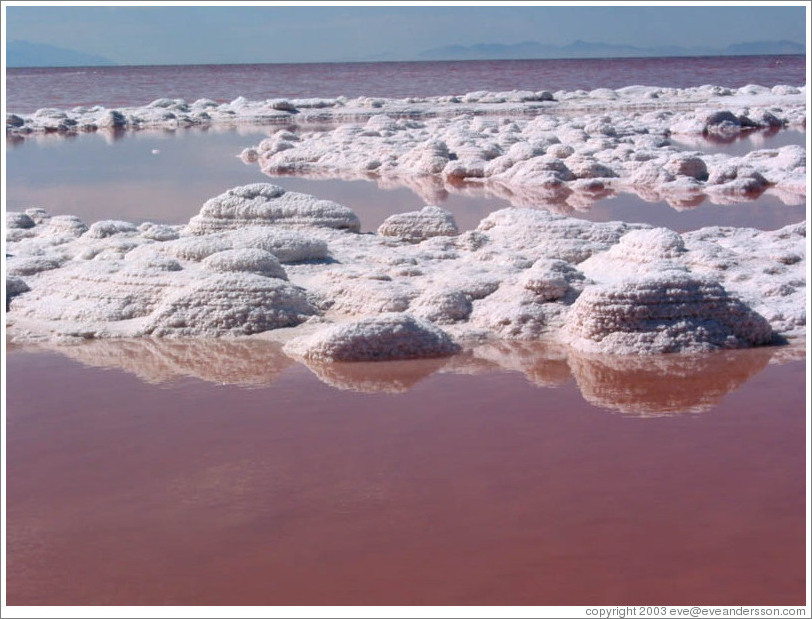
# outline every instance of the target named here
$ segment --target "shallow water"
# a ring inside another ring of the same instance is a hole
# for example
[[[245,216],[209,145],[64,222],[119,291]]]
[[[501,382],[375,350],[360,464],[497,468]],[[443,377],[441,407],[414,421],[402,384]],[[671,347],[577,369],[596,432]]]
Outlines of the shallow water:
[[[180,224],[197,214],[204,201],[237,185],[258,182],[274,182],[289,190],[312,194],[348,206],[359,215],[364,230],[375,230],[385,218],[394,213],[417,210],[429,202],[451,210],[462,230],[474,229],[489,212],[511,206],[538,206],[592,221],[622,220],[667,227],[681,232],[715,224],[774,229],[805,219],[806,203],[788,205],[769,193],[752,200],[730,205],[714,204],[702,195],[688,204],[673,205],[661,201],[647,202],[635,195],[623,194],[587,202],[544,203],[528,193],[495,196],[478,185],[454,186],[430,179],[402,180],[353,180],[265,176],[256,164],[247,165],[237,157],[244,148],[255,145],[279,128],[242,127],[238,130],[210,130],[148,131],[125,133],[114,136],[97,133],[68,139],[48,135],[7,142],[7,208],[15,211],[38,205],[53,214],[74,214],[88,223],[103,219]],[[759,140],[759,148],[774,148],[788,144],[805,144],[805,133],[796,130],[750,135],[746,141]],[[716,152],[738,149],[744,140],[729,145],[704,143]],[[685,148],[692,151],[698,147],[693,143]]]
[[[801,56],[731,56],[725,57],[464,61],[422,62],[345,63],[112,67],[7,69],[6,82],[8,110],[25,114],[43,107],[67,108],[80,105],[128,106],[145,104],[159,96],[195,100],[202,97],[229,101],[240,95],[252,100],[282,97],[317,97],[356,96],[397,97],[448,95],[483,90],[591,90],[597,87],[617,88],[635,84],[683,88],[711,84],[735,88],[754,83],[770,87],[777,84],[801,85],[805,83],[805,58]]]
[[[597,359],[563,359],[544,347],[502,345],[450,360],[374,364],[377,374],[352,364],[312,371],[287,359],[270,343],[158,343],[97,343],[65,353],[12,350],[8,366],[8,604],[176,604],[203,605],[420,604],[527,605],[588,604],[804,604],[804,361],[773,364],[787,349],[755,349],[679,364],[677,359],[612,367]],[[237,386],[229,376],[249,379]]]

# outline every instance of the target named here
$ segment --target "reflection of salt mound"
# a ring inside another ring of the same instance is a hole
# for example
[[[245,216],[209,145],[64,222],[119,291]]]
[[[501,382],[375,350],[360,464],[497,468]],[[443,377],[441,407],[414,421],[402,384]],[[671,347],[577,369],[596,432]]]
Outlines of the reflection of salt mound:
[[[767,344],[772,340],[772,330],[765,319],[736,298],[731,296],[717,282],[678,271],[669,271],[633,279],[623,280],[617,283],[587,288],[572,306],[565,330],[573,347],[586,351],[626,354],[704,351],[719,348],[737,348]]]
[[[465,374],[467,367],[479,368],[482,361],[488,362],[491,371],[506,370],[522,373],[533,383],[539,387],[550,388],[560,387],[570,381],[572,377],[567,361],[568,350],[559,344],[548,342],[518,342],[498,341],[476,346],[468,357],[460,356],[463,364],[456,370]]]
[[[766,366],[773,353],[773,349],[755,349],[744,351],[724,351],[701,355],[665,355],[644,357],[570,354],[568,361],[584,399],[594,405],[642,417],[651,417],[702,412],[712,408],[727,394],[737,388]]]
[[[253,385],[257,386],[270,384],[286,368],[294,363],[282,352],[280,344],[261,340],[178,339],[140,338],[124,340],[94,340],[74,345],[52,346],[53,350],[89,366],[124,370],[147,382],[158,383],[173,381],[183,377],[189,377],[220,384]]]
[[[415,318],[406,314],[388,313],[355,322],[332,326],[310,335],[292,340],[285,347],[285,351],[299,357],[317,361],[375,361],[441,357],[453,354],[461,350],[448,334],[430,323]]]
[[[339,362],[329,363],[305,361],[306,365],[322,382],[338,389],[367,393],[405,393],[426,378],[438,371],[446,364],[447,359],[415,359],[406,361],[366,362]]]
[[[360,230],[360,220],[350,209],[331,201],[321,200],[309,195],[286,191],[280,187],[265,183],[258,183],[234,188],[207,201],[198,215],[192,218],[186,228],[187,233],[199,235],[226,230],[234,230],[249,226],[268,225],[311,226],[351,230],[356,231]]]

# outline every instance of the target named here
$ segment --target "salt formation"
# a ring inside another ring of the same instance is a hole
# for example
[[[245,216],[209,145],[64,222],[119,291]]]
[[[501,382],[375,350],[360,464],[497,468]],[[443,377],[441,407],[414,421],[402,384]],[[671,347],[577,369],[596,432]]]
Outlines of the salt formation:
[[[9,334],[16,339],[75,337],[232,337],[279,331],[281,338],[297,337],[297,325],[308,323],[307,332],[286,349],[310,360],[402,358],[451,354],[460,343],[493,339],[558,341],[583,351],[616,354],[687,352],[756,346],[805,335],[806,229],[804,222],[773,231],[711,227],[680,235],[670,230],[620,222],[592,223],[540,210],[509,208],[489,214],[476,229],[449,236],[431,234],[458,230],[452,216],[433,208],[403,216],[397,236],[357,233],[354,228],[324,226],[324,219],[278,218],[234,230],[204,232],[199,215],[189,225],[163,228],[106,221],[88,227],[77,220],[35,211],[27,218],[12,216],[26,234],[8,237],[7,286]],[[223,195],[250,197],[284,196],[275,186],[250,186]],[[209,200],[206,218],[216,216]],[[344,213],[341,221],[355,221]]]
[[[408,184],[427,177],[452,190],[467,182],[496,195],[507,190],[535,192],[542,203],[568,202],[578,205],[570,194],[596,199],[607,192],[637,192],[647,199],[681,199],[702,194],[717,202],[746,199],[770,190],[794,203],[805,193],[804,148],[795,145],[754,151],[742,157],[683,150],[669,138],[685,128],[684,122],[675,120],[672,113],[637,113],[630,115],[612,111],[604,114],[577,117],[541,116],[530,119],[486,119],[467,115],[418,121],[375,116],[361,126],[340,126],[331,131],[303,131],[293,140],[278,137],[290,133],[283,130],[243,154],[246,161],[257,162],[266,174],[294,173],[305,176],[367,179]]]
[[[437,236],[456,236],[459,232],[455,220],[450,212],[435,206],[427,206],[418,212],[396,214],[389,217],[378,228],[378,234],[385,236],[390,236],[416,242]]]
[[[507,208],[487,215],[475,229],[461,230],[450,213],[436,206],[390,216],[375,233],[361,234],[359,218],[347,207],[264,183],[236,187],[208,200],[185,227],[106,220],[87,225],[74,217],[54,216],[35,208],[6,214],[8,331],[13,339],[245,336],[268,332],[282,340],[294,338],[286,350],[312,361],[448,355],[460,344],[495,340],[548,341],[584,352],[625,355],[753,347],[806,335],[806,222],[771,231],[710,227],[682,234],[646,225],[617,222],[594,223],[557,214],[587,207],[598,198],[626,191],[684,209],[704,200],[732,204],[770,191],[789,204],[806,200],[806,150],[798,145],[756,150],[740,156],[704,151],[696,136],[726,136],[805,125],[806,88],[748,86],[734,90],[712,86],[684,89],[642,87],[569,92],[480,92],[457,96],[403,99],[275,99],[261,102],[159,99],[144,107],[118,110],[90,107],[7,115],[7,136],[91,131],[262,123],[286,125],[241,155],[267,173],[373,179],[386,188],[407,184],[433,205],[451,191],[483,191],[532,208]]]
[[[290,341],[285,347],[285,351],[306,359],[320,361],[371,361],[443,357],[459,352],[460,348],[449,335],[430,323],[422,321],[406,314],[389,313],[355,322],[338,325],[320,331],[312,335]]]
[[[72,134],[104,130],[136,130],[148,128],[175,129],[187,127],[248,124],[291,125],[322,124],[332,122],[364,122],[377,115],[386,115],[395,119],[417,119],[466,115],[479,116],[532,116],[554,112],[562,114],[597,113],[610,109],[636,113],[669,110],[681,112],[673,123],[683,133],[725,133],[786,124],[801,124],[807,88],[779,85],[772,88],[750,85],[735,89],[706,85],[683,89],[642,86],[586,91],[547,91],[474,92],[459,96],[415,97],[400,99],[357,97],[274,99],[250,101],[241,96],[225,104],[202,98],[190,103],[182,99],[161,98],[143,106],[113,109],[96,106],[80,106],[67,110],[44,108],[29,114],[11,113],[6,115],[6,133],[20,137],[40,133]],[[384,133],[391,129],[386,123],[379,123],[369,130]]]
[[[677,271],[667,271],[607,285],[590,287],[582,293],[572,306],[565,330],[572,346],[591,352],[606,352],[619,354],[640,353],[696,352],[718,348],[742,348],[766,344],[772,340],[772,329],[764,318],[730,295],[716,282]]]
[[[234,188],[207,201],[198,215],[191,219],[186,229],[187,233],[201,235],[228,230],[238,230],[251,226],[280,224],[290,226],[317,226],[356,231],[360,230],[360,223],[357,216],[348,208],[326,200],[319,200],[309,195],[287,191],[275,185],[264,183],[260,183]]]
[[[144,327],[144,333],[159,336],[173,335],[184,336],[248,335],[274,329],[296,325],[315,313],[304,292],[278,279],[245,273],[225,273],[210,276],[165,296],[149,315]]]

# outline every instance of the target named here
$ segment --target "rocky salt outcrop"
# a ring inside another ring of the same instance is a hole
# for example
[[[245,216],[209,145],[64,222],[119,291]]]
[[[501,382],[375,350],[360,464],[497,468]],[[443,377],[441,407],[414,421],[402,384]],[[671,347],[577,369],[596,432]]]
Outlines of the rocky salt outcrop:
[[[253,273],[267,277],[288,280],[287,274],[275,255],[262,249],[250,248],[221,251],[210,255],[202,260],[201,264],[206,268],[213,271],[226,273],[231,272],[242,272]]]
[[[460,233],[455,220],[450,211],[434,206],[427,206],[419,211],[396,214],[389,217],[380,225],[377,231],[379,235],[394,237],[413,242],[419,242],[435,236],[455,236]]]
[[[667,271],[609,284],[587,288],[573,304],[564,329],[564,340],[574,347],[587,352],[622,354],[650,354],[680,352],[699,352],[717,349],[753,347],[770,343],[774,335],[769,323],[740,300],[732,296],[719,284],[709,279],[693,276],[680,271]]]
[[[250,273],[230,273],[218,273],[202,279],[164,296],[147,318],[144,325],[144,334],[159,336],[202,336],[215,337],[225,335],[249,335],[279,328],[296,326],[318,312],[308,300],[304,291],[281,280]]]
[[[535,209],[508,208],[490,214],[474,229],[460,233],[446,213],[432,207],[389,222],[398,234],[358,234],[355,227],[338,223],[358,221],[346,208],[299,208],[319,201],[296,198],[292,209],[281,208],[286,192],[271,185],[236,189],[206,203],[194,226],[129,225],[125,222],[101,221],[88,227],[74,218],[56,217],[31,209],[7,244],[8,331],[12,340],[76,337],[239,337],[267,333],[285,340],[324,324],[323,330],[291,345],[298,355],[315,358],[370,359],[447,354],[461,343],[494,340],[559,341],[583,351],[622,355],[701,351],[762,345],[805,335],[806,245],[805,222],[773,231],[711,227],[683,234],[662,228],[619,222],[594,223]],[[228,223],[240,220],[243,226],[229,230]]]
[[[403,313],[388,313],[355,322],[328,327],[312,335],[292,340],[283,349],[292,355],[315,361],[375,361],[443,357],[459,352],[460,348],[447,333],[429,323]]]
[[[632,86],[616,89],[599,88],[591,91],[510,91],[500,92],[478,91],[464,94],[400,99],[359,97],[269,99],[251,101],[242,96],[224,104],[203,98],[190,103],[182,99],[160,98],[143,106],[112,108],[97,106],[78,106],[68,110],[44,108],[32,113],[7,113],[6,118],[6,133],[21,137],[43,133],[69,134],[108,130],[180,129],[188,127],[232,126],[245,124],[290,125],[323,124],[327,122],[367,122],[381,115],[408,120],[466,115],[514,118],[556,112],[566,114],[603,112],[614,109],[630,113],[642,113],[670,109],[680,111],[683,130],[697,133],[740,131],[756,127],[801,123],[797,108],[805,104],[806,86],[778,85],[772,88],[751,85],[736,89],[707,85],[682,89],[647,86]],[[367,128],[371,132],[387,133],[392,128],[385,123],[376,122]]]
[[[230,230],[238,230],[248,226],[285,226],[324,227],[357,231],[361,228],[359,218],[350,209],[330,201],[317,199],[309,195],[288,191],[278,186],[266,183],[259,183],[234,188],[207,201],[198,215],[192,218],[185,229],[186,234],[201,235]]]

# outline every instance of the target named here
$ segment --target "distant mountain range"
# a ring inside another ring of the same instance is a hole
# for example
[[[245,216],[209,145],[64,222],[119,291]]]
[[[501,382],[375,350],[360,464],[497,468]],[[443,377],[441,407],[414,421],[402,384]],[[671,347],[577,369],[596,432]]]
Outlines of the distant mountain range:
[[[569,45],[559,46],[530,41],[516,44],[482,43],[469,46],[448,46],[431,49],[421,52],[416,57],[405,57],[401,54],[385,53],[359,60],[374,61],[401,60],[474,60],[497,59],[539,59],[657,57],[721,55],[805,55],[805,45],[790,41],[762,41],[733,44],[723,48],[700,47],[662,46],[648,48],[577,40]],[[6,67],[114,66],[118,64],[105,57],[50,45],[19,40],[6,43]]]
[[[84,53],[74,50],[43,44],[17,40],[6,43],[6,67],[59,67],[82,66],[112,66],[117,64],[102,56]]]
[[[417,56],[422,60],[474,60],[497,59],[541,59],[641,57],[699,56],[712,55],[805,55],[805,45],[790,41],[759,41],[729,45],[723,48],[704,47],[661,46],[648,48],[577,40],[569,45],[559,46],[530,41],[514,44],[484,43],[467,46],[449,46],[434,48],[422,52]]]

